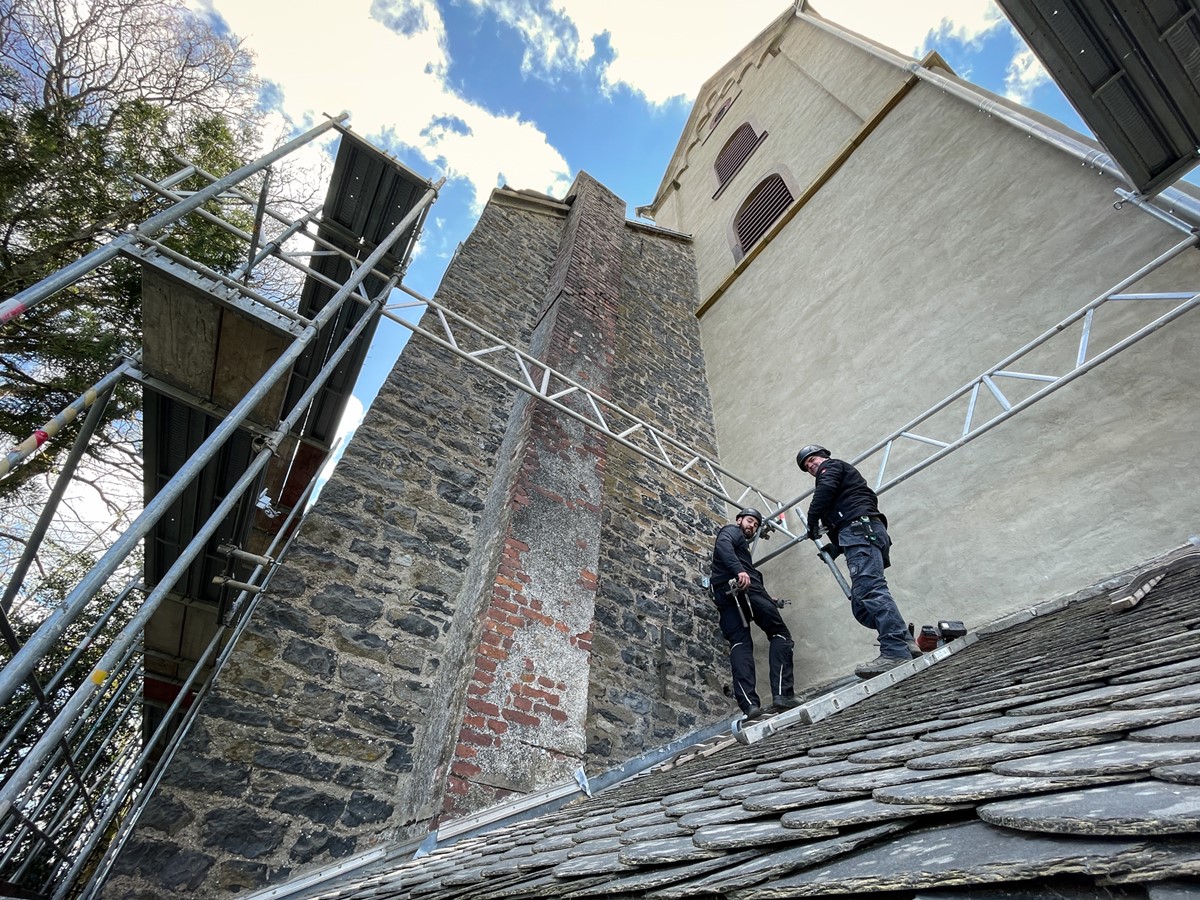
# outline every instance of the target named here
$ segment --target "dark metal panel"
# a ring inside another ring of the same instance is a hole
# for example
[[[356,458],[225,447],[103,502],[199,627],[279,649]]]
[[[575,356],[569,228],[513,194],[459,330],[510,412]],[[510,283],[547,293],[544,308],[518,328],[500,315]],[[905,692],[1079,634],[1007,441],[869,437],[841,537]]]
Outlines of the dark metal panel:
[[[1139,191],[1150,195],[1169,185],[1199,161],[1196,150],[1200,147],[1200,0],[997,0],[1007,15],[1103,145]]]
[[[254,454],[251,434],[238,429],[152,529],[145,542],[145,580],[149,586],[157,585],[249,465]],[[147,505],[183,465],[218,424],[218,420],[148,388],[144,392],[145,473],[144,494]],[[223,541],[241,546],[249,533],[258,487],[253,488],[238,503],[173,588],[175,594],[216,603],[221,589],[212,584],[212,577],[223,572],[226,559],[215,551]]]
[[[349,132],[343,131],[318,233],[321,238],[332,243],[357,260],[364,260],[413,208],[428,189],[430,183]],[[369,324],[314,401],[311,408],[297,433],[330,447],[378,323]],[[294,406],[326,361],[363,314],[363,307],[355,302],[344,306],[297,361],[284,405],[285,412]],[[304,316],[313,317],[331,298],[336,290],[309,277],[304,286],[299,310]],[[341,284],[352,274],[349,263],[339,256],[316,256],[311,264],[315,270]],[[418,218],[378,266],[385,271],[399,267],[415,239],[419,225]],[[372,274],[362,284],[362,293],[374,297],[384,286],[383,280]]]

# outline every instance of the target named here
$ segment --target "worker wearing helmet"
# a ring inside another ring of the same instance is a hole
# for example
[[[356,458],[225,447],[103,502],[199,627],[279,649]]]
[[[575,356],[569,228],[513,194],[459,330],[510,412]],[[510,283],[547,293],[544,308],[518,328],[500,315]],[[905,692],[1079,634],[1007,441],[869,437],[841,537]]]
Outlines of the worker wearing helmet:
[[[726,525],[719,530],[714,547],[710,583],[719,614],[720,627],[730,646],[730,662],[735,700],[747,718],[754,718],[762,712],[757,690],[752,638],[749,624],[752,620],[767,634],[769,642],[768,654],[773,704],[782,710],[799,705],[800,701],[794,696],[793,671],[793,641],[774,600],[766,591],[761,573],[753,565],[750,546],[763,521],[761,513],[755,508],[744,508],[737,514],[734,524]],[[736,587],[731,591],[729,581],[735,581]],[[738,594],[744,599],[739,610]]]
[[[830,538],[846,557],[851,579],[851,608],[857,622],[878,632],[880,654],[875,660],[856,666],[856,674],[863,678],[873,677],[922,654],[909,634],[884,577],[884,569],[890,565],[891,540],[888,534],[886,517],[879,511],[877,496],[853,464],[831,458],[830,451],[818,445],[808,445],[797,453],[797,465],[815,478],[816,485],[808,510],[808,536],[817,541],[820,523],[824,522]]]

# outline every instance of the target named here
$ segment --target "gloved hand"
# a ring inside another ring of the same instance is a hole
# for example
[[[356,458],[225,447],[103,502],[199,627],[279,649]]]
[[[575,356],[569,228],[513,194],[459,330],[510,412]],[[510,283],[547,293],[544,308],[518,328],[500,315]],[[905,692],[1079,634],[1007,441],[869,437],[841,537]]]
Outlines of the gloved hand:
[[[819,524],[810,524],[807,529],[807,537],[815,543],[819,542],[820,532]]]

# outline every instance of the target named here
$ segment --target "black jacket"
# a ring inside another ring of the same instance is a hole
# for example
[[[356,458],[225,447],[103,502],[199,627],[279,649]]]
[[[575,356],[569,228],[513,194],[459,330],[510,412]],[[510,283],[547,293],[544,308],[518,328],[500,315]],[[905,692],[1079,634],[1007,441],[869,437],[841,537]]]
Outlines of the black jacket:
[[[880,517],[886,528],[886,520],[879,511],[877,496],[856,468],[847,462],[830,458],[818,468],[815,478],[816,486],[808,510],[808,529],[812,535],[819,521],[823,521],[832,537],[836,537],[836,533],[848,520],[865,515]]]
[[[713,553],[710,583],[716,593],[723,594],[728,592],[728,581],[744,571],[750,576],[752,587],[764,590],[763,576],[753,565],[749,542],[737,524],[730,524],[721,528],[717,535]]]

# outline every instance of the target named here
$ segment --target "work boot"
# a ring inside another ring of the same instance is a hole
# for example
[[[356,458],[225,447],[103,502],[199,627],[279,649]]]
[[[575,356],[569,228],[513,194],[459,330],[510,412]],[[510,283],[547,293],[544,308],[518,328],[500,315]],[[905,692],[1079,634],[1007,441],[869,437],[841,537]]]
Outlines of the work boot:
[[[920,648],[915,639],[910,636],[906,638],[906,644],[912,659],[918,658],[922,656],[923,652]]]
[[[858,665],[855,670],[855,674],[860,678],[867,679],[877,676],[891,669],[910,661],[910,657],[896,657],[880,655],[873,660]]]
[[[793,695],[775,695],[773,698],[773,707],[779,710],[786,710],[795,708],[801,706],[803,701]]]
[[[744,720],[752,720],[757,718],[762,715],[762,710],[760,706],[756,705],[752,705],[743,711],[743,716]]]

